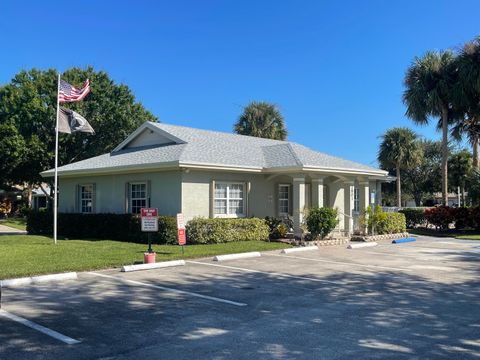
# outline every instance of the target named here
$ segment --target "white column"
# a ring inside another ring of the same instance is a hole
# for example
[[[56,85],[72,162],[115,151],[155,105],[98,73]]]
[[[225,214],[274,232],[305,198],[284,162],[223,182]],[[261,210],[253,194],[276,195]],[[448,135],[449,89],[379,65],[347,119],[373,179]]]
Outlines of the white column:
[[[302,233],[301,226],[303,219],[303,212],[305,205],[305,179],[303,176],[293,177],[293,211],[294,231],[296,236],[301,236]]]
[[[345,226],[345,230],[347,234],[353,234],[353,219],[354,197],[354,181],[349,180],[344,182],[344,215],[345,219],[344,222]]]
[[[380,205],[381,207],[382,201],[382,195],[381,186],[382,182],[378,180],[376,182],[376,190],[375,205]]]
[[[370,198],[369,181],[361,181],[359,182],[360,190],[360,206],[359,208],[360,212],[360,216],[362,216],[365,209],[369,206]],[[363,232],[366,234],[368,231],[366,223],[363,227]],[[361,226],[359,223],[359,227]]]
[[[315,207],[324,207],[324,188],[323,177],[318,177],[320,178],[313,178],[311,187],[312,189],[312,206]]]
[[[360,190],[360,212],[361,212],[369,206],[370,196],[369,191],[369,182],[367,181],[361,181],[359,182]]]

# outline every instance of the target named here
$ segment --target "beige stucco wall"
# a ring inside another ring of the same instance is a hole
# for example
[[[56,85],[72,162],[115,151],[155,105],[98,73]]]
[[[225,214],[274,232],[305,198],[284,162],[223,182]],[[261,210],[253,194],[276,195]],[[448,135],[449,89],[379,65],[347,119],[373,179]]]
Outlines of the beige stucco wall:
[[[181,171],[166,171],[164,172],[155,172],[111,175],[93,176],[70,178],[66,178],[60,177],[59,184],[60,193],[59,196],[59,212],[75,212],[76,194],[76,189],[77,185],[94,183],[96,187],[96,213],[125,213],[125,193],[126,183],[140,181],[151,181],[151,207],[158,207],[160,215],[174,215],[180,211],[181,197]]]
[[[274,216],[276,211],[276,192],[277,184],[281,182],[291,182],[291,179],[283,179],[279,177],[272,180],[267,180],[267,176],[263,174],[235,173],[208,171],[191,170],[182,174],[182,210],[187,221],[197,216],[207,217],[211,217],[211,185],[213,181],[219,182],[223,181],[242,182],[250,184],[249,189],[250,189],[247,200],[247,216],[263,217],[268,216]]]
[[[243,182],[248,184],[247,211],[247,216],[253,216],[262,218],[266,216],[278,216],[278,184],[291,184],[291,215],[293,215],[295,206],[298,202],[293,191],[293,176],[279,176],[263,174],[201,170],[181,170],[112,175],[90,176],[71,178],[60,177],[59,212],[75,212],[77,185],[94,183],[96,187],[96,213],[125,213],[125,187],[127,182],[149,181],[151,185],[151,207],[158,207],[160,215],[174,215],[179,212],[183,212],[187,221],[197,216],[208,217],[213,216],[211,207],[212,201],[212,181],[220,181]],[[345,182],[333,176],[324,178],[324,205],[339,209],[339,221],[338,229],[345,229]],[[312,196],[311,186],[311,180],[309,176],[304,179],[308,189],[306,195]],[[377,187],[377,181],[370,181],[369,186],[370,192]],[[311,199],[305,199],[305,203],[311,203]],[[377,200],[380,198],[377,193]]]

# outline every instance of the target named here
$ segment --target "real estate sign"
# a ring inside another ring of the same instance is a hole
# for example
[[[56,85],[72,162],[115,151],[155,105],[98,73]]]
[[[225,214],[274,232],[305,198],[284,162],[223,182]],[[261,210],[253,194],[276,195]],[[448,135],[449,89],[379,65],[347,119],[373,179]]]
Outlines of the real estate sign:
[[[146,232],[158,232],[158,209],[156,208],[141,208],[141,231]]]
[[[178,239],[179,245],[185,245],[186,243],[185,225],[184,216],[184,215],[180,213],[178,214],[177,215],[177,223]]]

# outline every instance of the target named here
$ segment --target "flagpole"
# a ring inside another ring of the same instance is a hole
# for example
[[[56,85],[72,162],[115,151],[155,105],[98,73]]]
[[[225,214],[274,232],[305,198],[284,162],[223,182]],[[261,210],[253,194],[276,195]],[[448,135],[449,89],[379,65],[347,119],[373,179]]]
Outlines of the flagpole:
[[[54,182],[54,203],[53,207],[54,217],[53,233],[54,239],[54,243],[57,244],[57,218],[58,196],[58,146],[59,138],[58,140],[59,135],[58,131],[59,123],[59,101],[60,79],[60,73],[58,73],[57,94],[57,108],[56,115],[55,138],[55,159]]]

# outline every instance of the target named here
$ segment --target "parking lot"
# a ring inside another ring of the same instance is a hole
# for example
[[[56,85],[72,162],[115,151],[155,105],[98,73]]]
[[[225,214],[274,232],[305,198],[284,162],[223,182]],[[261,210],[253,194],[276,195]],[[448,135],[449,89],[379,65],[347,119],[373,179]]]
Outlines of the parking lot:
[[[0,359],[318,359],[472,359],[480,357],[480,273],[479,268],[480,242],[418,237],[417,242],[395,245],[385,242],[376,247],[350,250],[339,246],[326,247],[316,250],[284,255],[277,252],[266,252],[257,258],[216,262],[209,259],[187,261],[186,266],[121,274],[118,269],[80,273],[77,280],[3,289],[2,312],[0,319]],[[46,333],[25,325],[22,321],[28,321],[52,332]]]

